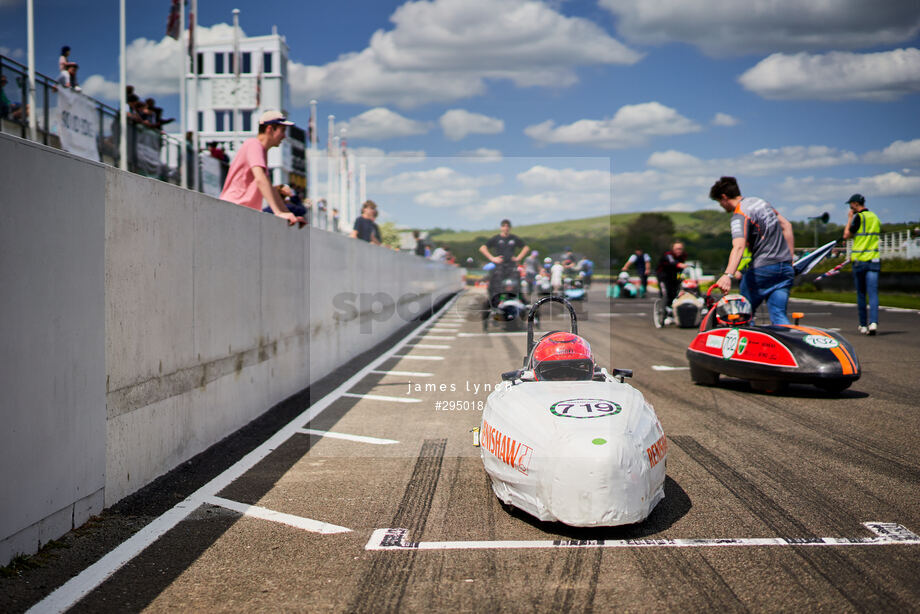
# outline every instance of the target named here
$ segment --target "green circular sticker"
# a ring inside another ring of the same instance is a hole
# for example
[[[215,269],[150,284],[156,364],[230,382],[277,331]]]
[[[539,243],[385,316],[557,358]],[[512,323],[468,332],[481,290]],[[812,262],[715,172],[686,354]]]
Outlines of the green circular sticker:
[[[596,438],[591,441],[595,445],[603,445],[607,443],[607,440],[606,440],[602,438]]]
[[[550,408],[550,412],[559,417],[582,419],[598,418],[615,415],[621,412],[622,408],[620,405],[612,401],[600,399],[579,398],[555,402]]]

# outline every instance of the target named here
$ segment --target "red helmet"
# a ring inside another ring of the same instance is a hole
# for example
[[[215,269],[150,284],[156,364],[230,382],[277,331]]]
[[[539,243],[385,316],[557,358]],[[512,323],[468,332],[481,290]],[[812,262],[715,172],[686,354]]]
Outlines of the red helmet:
[[[715,306],[716,311],[715,316],[718,323],[723,326],[737,326],[746,325],[751,322],[753,315],[750,302],[743,296],[739,294],[729,294],[720,299]]]
[[[594,372],[594,359],[590,346],[586,340],[579,336],[568,332],[553,332],[544,336],[535,346],[532,355],[532,366],[537,380],[592,380]]]

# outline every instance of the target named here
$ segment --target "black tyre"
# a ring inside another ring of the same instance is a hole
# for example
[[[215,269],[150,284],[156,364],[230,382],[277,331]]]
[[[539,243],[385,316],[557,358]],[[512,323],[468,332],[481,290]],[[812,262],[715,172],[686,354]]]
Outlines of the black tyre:
[[[691,379],[694,383],[707,386],[714,386],[718,384],[719,380],[719,373],[710,370],[691,363],[690,366],[690,373]]]

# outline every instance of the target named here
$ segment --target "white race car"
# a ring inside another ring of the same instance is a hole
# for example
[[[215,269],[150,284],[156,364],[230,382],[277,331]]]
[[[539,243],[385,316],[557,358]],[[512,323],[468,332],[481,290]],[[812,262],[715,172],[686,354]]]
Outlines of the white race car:
[[[557,521],[577,527],[610,526],[643,521],[663,497],[668,442],[654,410],[639,391],[623,381],[632,371],[614,370],[613,375],[595,365],[588,342],[577,335],[576,311],[562,297],[546,297],[535,303],[528,317],[527,352],[523,369],[502,374],[503,382],[488,397],[477,439],[486,472],[491,478],[493,491],[500,500],[545,521]],[[571,332],[550,331],[534,342],[533,321],[540,306],[551,301],[560,302],[570,311]]]

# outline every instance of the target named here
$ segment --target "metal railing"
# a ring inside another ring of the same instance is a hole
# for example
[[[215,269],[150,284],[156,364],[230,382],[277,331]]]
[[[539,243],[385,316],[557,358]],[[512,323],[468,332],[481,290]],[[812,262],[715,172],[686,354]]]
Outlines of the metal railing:
[[[180,140],[161,131],[144,126],[128,119],[128,170],[175,184],[180,184],[179,160],[182,144]],[[29,138],[29,113],[34,111],[28,108],[28,67],[0,54],[0,81],[6,80],[0,101],[0,132],[13,134],[22,138]],[[36,72],[35,110],[37,127],[36,140],[42,144],[62,149],[58,112],[58,97],[60,85],[48,76]],[[89,128],[95,132],[98,157],[100,161],[115,166],[120,165],[120,119],[118,109],[86,95],[95,108],[95,120]],[[186,154],[192,178],[194,156],[191,146],[186,144]]]

